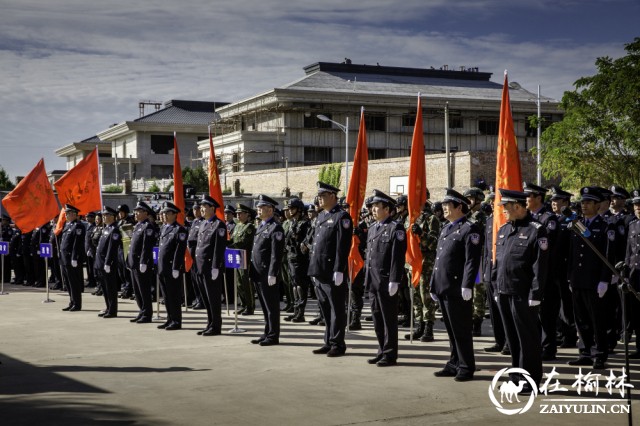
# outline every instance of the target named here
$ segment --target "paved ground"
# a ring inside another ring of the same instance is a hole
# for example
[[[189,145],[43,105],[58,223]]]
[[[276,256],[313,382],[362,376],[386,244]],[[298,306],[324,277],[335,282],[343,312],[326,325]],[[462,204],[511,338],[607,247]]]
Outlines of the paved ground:
[[[311,350],[321,345],[322,327],[283,323],[281,346],[259,348],[249,343],[262,329],[261,315],[240,319],[240,326],[248,330],[245,334],[204,337],[194,334],[202,325],[206,313],[199,311],[185,313],[184,330],[171,332],[156,329],[156,324],[132,324],[127,320],[134,315],[135,302],[122,301],[119,319],[103,319],[96,316],[103,306],[103,299],[85,293],[83,312],[61,312],[69,297],[56,291],[50,296],[57,302],[44,304],[44,290],[4,285],[9,294],[0,297],[0,425],[245,425],[337,425],[360,424],[411,425],[458,423],[463,424],[591,424],[606,422],[607,426],[627,424],[626,414],[540,414],[544,395],[539,395],[526,413],[510,416],[499,413],[489,398],[490,381],[498,370],[509,366],[509,357],[483,353],[482,348],[490,344],[488,320],[484,322],[486,337],[477,338],[475,346],[479,370],[473,382],[458,383],[448,378],[435,378],[432,373],[442,367],[448,356],[448,343],[440,321],[436,334],[437,342],[430,344],[401,342],[399,366],[390,368],[369,366],[365,361],[375,353],[376,345],[371,324],[365,322],[365,329],[348,335],[348,356],[335,359],[311,354]],[[557,363],[544,366],[547,374],[556,365],[560,381],[570,392],[548,394],[590,406],[594,393],[582,392],[580,398],[571,386],[579,369],[564,364],[575,355],[575,350],[564,349]],[[600,378],[600,397],[609,397],[606,407],[626,401],[610,396],[604,386],[605,378]],[[621,354],[614,354],[609,365],[619,375],[622,362]],[[233,328],[232,317],[224,317],[224,330]],[[634,362],[632,372],[637,378],[640,363]],[[633,410],[640,412],[638,402],[634,401]],[[524,404],[504,406],[521,408]]]

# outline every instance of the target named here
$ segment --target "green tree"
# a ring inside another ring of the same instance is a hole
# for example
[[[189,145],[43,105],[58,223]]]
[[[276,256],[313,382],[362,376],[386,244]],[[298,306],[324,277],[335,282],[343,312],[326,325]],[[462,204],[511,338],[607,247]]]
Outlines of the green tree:
[[[15,188],[15,186],[10,180],[8,175],[4,169],[4,168],[0,166],[0,190],[7,190],[9,191]]]
[[[598,71],[596,75],[581,78],[574,83],[575,90],[564,93],[560,106],[565,112],[563,121],[552,124],[542,135],[542,170],[547,178],[561,177],[564,186],[577,187],[592,184],[601,185],[620,184],[630,189],[640,187],[640,38],[636,38],[633,42],[625,45],[626,56],[614,60],[608,57],[598,58],[595,63]]]
[[[332,163],[334,164],[324,165],[320,168],[318,175],[318,180],[333,186],[338,187],[340,186],[342,163]]]
[[[208,193],[209,187],[208,179],[208,175],[203,167],[199,167],[193,168],[186,167],[182,169],[183,181],[184,184],[189,184],[195,187],[197,192],[204,192]]]

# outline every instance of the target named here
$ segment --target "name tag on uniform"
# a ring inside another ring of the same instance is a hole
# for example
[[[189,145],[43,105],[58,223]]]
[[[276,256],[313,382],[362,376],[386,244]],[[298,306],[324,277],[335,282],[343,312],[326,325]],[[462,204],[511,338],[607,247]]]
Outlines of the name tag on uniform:
[[[329,223],[333,223],[333,221],[334,220],[330,219],[326,222]]]
[[[524,240],[528,239],[528,236],[521,234],[517,237],[520,239],[524,239]]]

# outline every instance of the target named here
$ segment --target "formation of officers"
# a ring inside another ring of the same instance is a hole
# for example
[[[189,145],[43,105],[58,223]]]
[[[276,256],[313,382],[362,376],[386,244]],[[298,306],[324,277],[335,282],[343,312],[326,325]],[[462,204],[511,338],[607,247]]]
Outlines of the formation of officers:
[[[310,207],[297,198],[288,199],[281,212],[275,199],[260,194],[254,202],[256,210],[246,205],[226,206],[224,222],[216,213],[222,206],[206,194],[188,213],[186,227],[176,221],[181,209],[167,201],[158,212],[142,201],[136,204],[132,219],[126,206],[108,207],[80,222],[76,207],[65,205],[66,225],[57,239],[48,223],[25,236],[3,216],[2,239],[10,242],[10,266],[4,270],[6,282],[13,268],[16,284],[47,286],[45,268],[37,251],[41,242],[55,243],[51,281],[67,290],[71,301],[64,311],[81,311],[84,286],[83,264],[87,265],[88,281],[97,287],[95,294],[105,296],[104,318],[118,317],[118,298],[134,298],[140,311],[130,322],[151,323],[154,299],[162,292],[168,320],[157,328],[176,331],[182,328],[182,304],[207,311],[207,324],[198,334],[211,337],[222,333],[221,304],[237,291],[241,315],[254,315],[257,295],[264,318],[264,332],[251,343],[264,347],[280,344],[281,311],[289,314],[283,321],[304,322],[308,297],[317,298],[319,313],[309,324],[325,325],[324,341],[313,353],[337,358],[347,351],[346,329],[360,330],[366,290],[371,307],[371,317],[378,343],[377,354],[367,362],[383,367],[398,363],[398,328],[415,321],[414,332],[403,337],[431,343],[437,309],[441,312],[450,343],[450,358],[435,375],[462,381],[472,380],[476,369],[472,338],[482,334],[482,322],[488,307],[495,343],[483,351],[511,355],[512,365],[526,370],[534,381],[541,382],[543,361],[555,360],[558,347],[577,348],[577,357],[568,364],[602,369],[624,333],[640,332],[640,302],[632,296],[626,299],[629,318],[624,324],[617,275],[601,260],[605,257],[611,265],[624,264],[632,286],[640,291],[640,189],[629,193],[621,186],[581,188],[579,202],[571,203],[571,194],[554,185],[547,189],[524,181],[523,192],[499,189],[506,222],[494,235],[492,207],[495,194],[472,188],[462,193],[450,188],[440,202],[427,201],[417,221],[409,223],[406,196],[394,198],[375,189],[354,221],[334,186],[319,182],[317,196]],[[409,232],[418,239],[424,260],[418,288],[412,289],[412,268],[404,262]],[[348,258],[354,234],[365,266],[351,281],[348,272]],[[228,247],[246,251],[247,269],[225,268],[225,251]],[[584,225],[582,235],[570,229],[577,221]],[[640,347],[630,356],[640,358]]]

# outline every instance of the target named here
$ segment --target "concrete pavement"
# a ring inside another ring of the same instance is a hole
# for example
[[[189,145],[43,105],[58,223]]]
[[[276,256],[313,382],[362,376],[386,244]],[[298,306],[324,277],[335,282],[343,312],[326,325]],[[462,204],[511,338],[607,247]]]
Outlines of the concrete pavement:
[[[374,355],[377,347],[371,323],[364,323],[364,330],[348,334],[348,356],[334,359],[312,354],[311,350],[322,345],[323,327],[282,322],[281,346],[261,347],[250,344],[249,340],[260,335],[263,327],[261,314],[240,319],[240,325],[248,333],[208,337],[196,336],[206,317],[205,311],[188,311],[181,331],[157,330],[156,324],[133,324],[128,321],[136,311],[135,301],[120,302],[120,318],[104,319],[96,316],[103,307],[103,298],[84,293],[83,312],[61,312],[68,303],[67,294],[51,292],[55,303],[43,303],[44,290],[4,284],[9,294],[0,297],[0,425],[287,425],[337,425],[360,424],[411,425],[458,423],[467,424],[592,424],[606,422],[608,426],[627,424],[627,414],[540,414],[545,395],[539,395],[526,413],[511,416],[499,413],[489,397],[489,388],[495,372],[510,365],[510,357],[485,353],[482,348],[491,344],[489,325],[485,320],[485,336],[475,339],[476,359],[480,370],[472,382],[458,383],[449,378],[435,378],[432,373],[441,368],[448,358],[449,347],[442,323],[438,320],[435,343],[428,344],[401,340],[399,365],[388,369],[369,365],[365,361]],[[555,365],[562,385],[570,390],[561,397],[582,401],[595,396],[583,391],[579,397],[572,385],[579,370],[564,363],[576,355],[576,349],[562,349],[557,363],[545,364],[544,372],[549,374]],[[600,396],[610,398],[604,405],[626,402],[617,395],[608,395],[601,376]],[[623,359],[619,350],[607,365],[619,374]],[[223,311],[224,331],[233,328],[233,319]],[[640,363],[634,360],[631,373],[637,377]],[[632,407],[637,413],[640,408],[635,400]],[[400,338],[408,331],[400,330]]]

